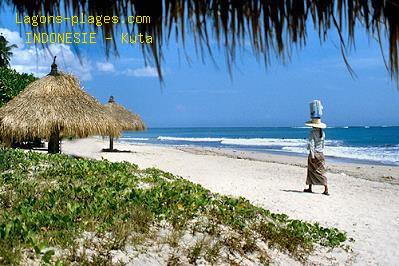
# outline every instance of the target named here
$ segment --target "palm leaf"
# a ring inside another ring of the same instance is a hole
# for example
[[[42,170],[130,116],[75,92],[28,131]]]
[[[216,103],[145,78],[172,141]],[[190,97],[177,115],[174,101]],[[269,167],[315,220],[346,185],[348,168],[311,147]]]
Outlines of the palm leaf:
[[[161,79],[162,49],[163,45],[171,40],[173,34],[178,41],[185,43],[187,34],[191,34],[201,56],[205,53],[212,53],[214,47],[209,44],[214,41],[226,50],[228,66],[234,65],[237,49],[244,47],[249,40],[254,54],[257,58],[263,58],[267,65],[270,61],[271,56],[276,55],[283,63],[289,59],[293,47],[301,47],[306,44],[306,39],[308,28],[315,28],[318,32],[320,40],[325,41],[330,30],[338,31],[342,54],[347,65],[346,54],[349,47],[355,43],[355,31],[362,26],[366,32],[375,37],[381,43],[387,43],[389,47],[387,67],[392,78],[398,81],[399,0],[302,0],[164,0],[108,0],[98,1],[76,0],[57,0],[53,1],[41,0],[33,1],[9,0],[5,2],[16,9],[20,15],[50,15],[64,13],[68,15],[72,14],[79,14],[84,11],[88,15],[109,15],[126,16],[131,14],[136,15],[147,15],[152,17],[152,24],[136,24],[132,27],[120,24],[115,27],[110,24],[106,24],[102,27],[90,26],[94,30],[99,30],[103,37],[108,36],[114,36],[117,28],[126,27],[129,32],[141,32],[155,37],[152,45],[143,45],[143,55],[147,63],[152,63],[156,65]],[[106,41],[105,52],[108,57],[111,48],[117,53],[117,47],[115,42]],[[49,30],[49,25],[42,25],[40,30]]]

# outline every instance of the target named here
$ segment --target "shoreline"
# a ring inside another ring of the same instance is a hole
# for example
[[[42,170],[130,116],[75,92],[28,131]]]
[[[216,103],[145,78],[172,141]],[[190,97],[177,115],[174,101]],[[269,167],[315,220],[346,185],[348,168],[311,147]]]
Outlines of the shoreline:
[[[307,155],[287,152],[271,151],[266,150],[262,151],[250,150],[227,147],[210,147],[191,145],[182,145],[164,144],[116,141],[121,145],[144,146],[148,146],[168,148],[179,150],[193,154],[212,155],[224,156],[235,159],[240,159],[287,165],[298,166],[303,168],[307,168]],[[392,184],[399,184],[399,166],[397,165],[386,164],[370,161],[332,157],[330,156],[326,156],[326,167],[328,172],[343,174],[378,182],[386,182]]]
[[[235,147],[231,145],[215,146],[200,145],[190,144],[176,144],[166,143],[144,142],[140,142],[133,139],[132,141],[122,140],[118,140],[122,144],[126,144],[139,145],[143,144],[145,145],[164,146],[177,148],[182,147],[205,149],[228,150],[233,150],[246,152],[263,153],[269,154],[286,156],[293,157],[302,157],[307,158],[307,154],[303,153],[289,151],[279,150],[275,150],[267,148],[259,148],[240,146]],[[390,166],[388,167],[399,167],[399,162],[382,161],[367,159],[356,158],[340,157],[329,155],[325,155],[325,158],[335,163],[347,163],[363,165]]]
[[[245,153],[224,150],[176,148],[160,145],[115,143],[115,149],[131,152],[104,153],[99,151],[108,146],[108,142],[99,138],[92,138],[63,142],[63,152],[70,155],[98,159],[102,158],[116,162],[125,161],[135,163],[142,169],[153,167],[169,172],[201,185],[213,192],[236,197],[244,197],[256,205],[277,213],[287,214],[290,218],[319,223],[321,226],[334,227],[346,231],[349,239],[352,238],[356,241],[351,244],[353,251],[349,253],[335,249],[327,253],[315,253],[316,258],[329,258],[333,264],[369,264],[392,265],[399,260],[399,252],[396,248],[399,244],[399,190],[399,168],[383,166],[328,162],[327,175],[331,196],[321,195],[322,187],[315,187],[314,193],[303,193],[306,177],[306,160],[302,157],[298,157],[253,153]],[[391,176],[393,179],[386,179],[381,176]]]
[[[392,184],[399,184],[399,166],[374,163],[368,163],[347,161],[333,160],[328,156],[326,156],[326,167],[328,172],[343,174],[378,182],[386,182]],[[227,148],[189,147],[179,147],[169,146],[172,148],[195,154],[211,154],[230,157],[236,159],[241,159],[272,163],[302,167],[303,168],[307,168],[307,156],[295,154],[282,154],[270,152],[263,152],[242,150]]]

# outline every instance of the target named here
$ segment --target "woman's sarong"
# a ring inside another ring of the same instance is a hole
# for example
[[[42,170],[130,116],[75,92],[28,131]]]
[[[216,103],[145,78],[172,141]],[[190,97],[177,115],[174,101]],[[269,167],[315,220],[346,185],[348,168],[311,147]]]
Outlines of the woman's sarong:
[[[315,158],[313,160],[310,154],[308,160],[307,177],[306,184],[309,185],[309,184],[314,185],[327,185],[327,179],[325,175],[326,171],[325,166],[325,161],[323,153],[317,152],[314,153]]]

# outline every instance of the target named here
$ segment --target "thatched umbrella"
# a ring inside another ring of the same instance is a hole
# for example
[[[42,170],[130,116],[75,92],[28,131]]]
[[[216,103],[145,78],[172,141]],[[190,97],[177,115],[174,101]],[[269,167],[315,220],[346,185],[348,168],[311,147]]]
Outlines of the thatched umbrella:
[[[114,98],[115,97],[111,96],[108,102],[105,106],[111,115],[117,120],[119,124],[122,128],[122,130],[137,131],[141,131],[145,130],[146,127],[142,119],[138,115],[131,112],[122,106],[116,103]],[[113,141],[115,136],[111,134],[109,136],[110,142],[109,151],[113,151]]]
[[[0,110],[0,136],[4,139],[20,141],[24,139],[41,138],[49,139],[48,149],[49,153],[60,153],[60,139],[67,136],[82,137],[86,137],[92,135],[107,135],[111,133],[116,136],[121,133],[121,128],[118,123],[96,99],[85,92],[81,88],[78,79],[71,75],[57,71],[57,66],[54,61],[51,67],[51,72],[46,76],[28,85],[25,90],[3,106]]]

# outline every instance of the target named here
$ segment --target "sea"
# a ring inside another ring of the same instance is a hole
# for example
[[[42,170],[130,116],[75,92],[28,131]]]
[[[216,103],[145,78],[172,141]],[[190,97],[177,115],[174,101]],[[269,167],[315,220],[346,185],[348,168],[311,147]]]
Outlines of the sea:
[[[124,132],[119,141],[130,143],[145,143],[161,145],[206,147],[219,148],[227,148],[231,149],[304,156],[308,155],[307,146],[307,139],[310,129],[306,127],[233,127],[207,128],[151,128],[143,132]],[[325,129],[326,136],[325,147],[325,156],[341,161],[351,161],[361,163],[369,163],[399,166],[399,126],[384,126],[374,127],[370,126],[356,127],[346,126],[348,127],[330,127]]]

